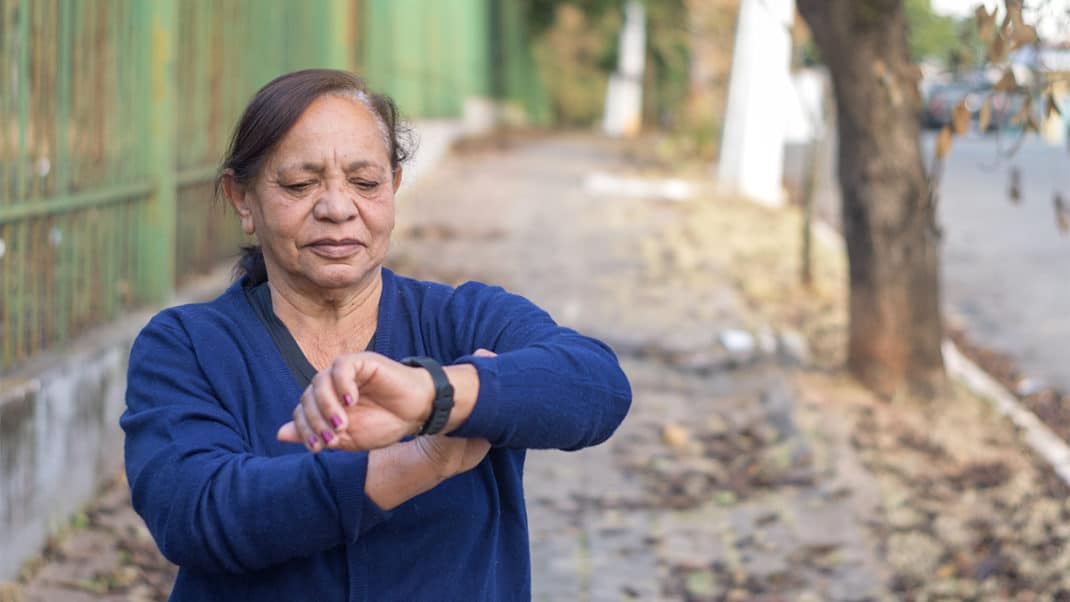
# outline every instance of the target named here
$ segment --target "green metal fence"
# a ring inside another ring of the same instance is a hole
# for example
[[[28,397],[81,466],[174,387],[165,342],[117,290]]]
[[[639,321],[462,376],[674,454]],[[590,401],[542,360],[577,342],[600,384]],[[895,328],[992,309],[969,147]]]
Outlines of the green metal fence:
[[[165,303],[177,285],[235,255],[242,238],[237,222],[213,196],[213,180],[232,125],[252,92],[275,76],[296,69],[317,66],[355,69],[366,74],[372,85],[395,96],[403,112],[410,117],[458,117],[468,96],[498,97],[523,105],[537,121],[546,115],[525,38],[521,0],[0,0],[0,374],[49,346],[69,339],[89,326],[115,319],[125,307]]]
[[[509,101],[524,111],[529,121],[542,124],[548,120],[548,104],[536,73],[527,39],[524,0],[367,0],[364,15],[368,24],[363,41],[363,70],[371,84],[391,95],[406,112],[429,117],[455,116],[462,113],[465,99],[479,97]]]

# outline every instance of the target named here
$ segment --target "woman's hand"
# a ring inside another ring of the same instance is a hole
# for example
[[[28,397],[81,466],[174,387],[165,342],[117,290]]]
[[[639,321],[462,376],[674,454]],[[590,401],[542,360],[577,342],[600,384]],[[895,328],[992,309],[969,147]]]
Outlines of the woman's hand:
[[[338,356],[331,366],[317,373],[293,412],[293,420],[279,428],[278,440],[305,444],[312,452],[328,448],[357,451],[385,447],[419,431],[430,414],[435,392],[430,374],[424,368],[407,366],[376,353],[367,352]],[[469,398],[468,411],[474,402],[474,393],[457,391],[454,398]],[[457,369],[475,372],[471,366],[447,367],[447,375],[454,381],[449,371]],[[475,353],[485,357],[495,355],[487,350],[479,350]]]

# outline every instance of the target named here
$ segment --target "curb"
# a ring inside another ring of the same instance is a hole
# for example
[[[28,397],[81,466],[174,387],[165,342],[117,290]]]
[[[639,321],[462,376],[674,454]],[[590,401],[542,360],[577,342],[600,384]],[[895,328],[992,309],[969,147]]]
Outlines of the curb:
[[[1023,406],[1018,399],[989,374],[966,357],[950,339],[945,339],[941,347],[947,372],[975,394],[988,400],[998,412],[1009,419],[1020,431],[1025,442],[1034,452],[1051,465],[1060,478],[1070,486],[1070,446],[1038,419],[1035,414]]]

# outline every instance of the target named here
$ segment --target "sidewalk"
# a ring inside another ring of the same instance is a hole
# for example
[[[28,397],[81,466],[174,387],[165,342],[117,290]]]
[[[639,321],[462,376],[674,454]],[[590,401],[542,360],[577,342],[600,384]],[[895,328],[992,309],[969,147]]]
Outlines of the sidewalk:
[[[804,293],[794,285],[794,217],[699,191],[690,202],[591,194],[583,186],[591,173],[660,177],[673,174],[645,151],[575,135],[474,145],[447,160],[401,198],[391,266],[404,274],[456,283],[476,279],[497,283],[534,300],[564,324],[603,338],[619,352],[634,389],[633,410],[617,434],[602,446],[579,452],[531,451],[526,477],[535,600],[994,600],[1070,600],[1070,509],[1066,488],[1024,451],[1012,429],[978,400],[958,393],[932,406],[875,401],[836,371],[843,334],[842,258],[828,249],[819,255],[817,291]],[[162,600],[173,569],[158,560],[119,482],[67,537],[58,539],[26,583],[0,591],[0,600]]]
[[[734,285],[734,272],[713,254],[699,254],[695,233],[687,229],[692,202],[588,195],[583,184],[590,173],[671,175],[627,156],[604,141],[558,138],[524,144],[504,155],[474,153],[447,161],[435,182],[411,192],[399,210],[402,233],[394,256],[406,267],[431,266],[457,281],[476,277],[502,283],[545,307],[560,321],[609,341],[622,357],[634,389],[633,411],[607,445],[575,453],[539,451],[529,453],[526,482],[532,541],[535,600],[779,599],[848,600],[881,598],[880,576],[872,546],[855,517],[856,501],[843,492],[858,485],[813,444],[802,421],[817,422],[813,409],[801,408],[784,362],[793,358],[792,339],[767,332],[752,350],[728,351],[718,339],[762,326]]]

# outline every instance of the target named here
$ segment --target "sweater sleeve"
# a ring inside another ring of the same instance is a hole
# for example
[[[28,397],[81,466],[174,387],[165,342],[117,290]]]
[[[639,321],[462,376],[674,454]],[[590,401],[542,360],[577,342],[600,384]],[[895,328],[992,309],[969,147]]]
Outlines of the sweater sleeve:
[[[454,329],[455,340],[468,346],[460,352],[469,354],[481,347],[497,352],[497,357],[487,358],[464,355],[455,361],[474,365],[479,375],[480,387],[476,405],[468,419],[452,435],[487,438],[494,446],[521,448],[550,448],[574,450],[600,443],[608,438],[625,418],[631,403],[630,385],[613,351],[602,342],[557,325],[547,313],[522,297],[508,293],[499,288],[471,283],[458,288],[444,313]]]
[[[202,370],[185,328],[166,312],[154,318],[134,342],[129,363],[126,410],[119,422],[125,433],[125,461],[134,509],[141,515],[164,555],[175,564],[209,572],[241,573],[261,569],[290,559],[307,556],[357,539],[361,533],[386,517],[363,493],[368,462],[366,453],[326,452],[320,454],[298,453],[272,457],[252,454],[236,420],[220,400]]]

